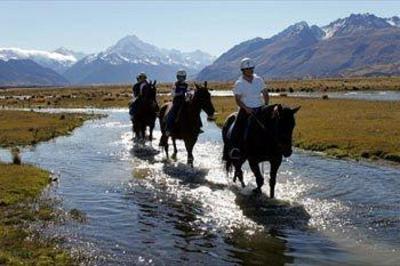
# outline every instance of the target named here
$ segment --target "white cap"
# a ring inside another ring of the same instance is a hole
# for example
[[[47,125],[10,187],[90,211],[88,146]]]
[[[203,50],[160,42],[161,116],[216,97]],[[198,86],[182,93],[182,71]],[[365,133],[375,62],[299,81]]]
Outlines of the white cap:
[[[249,68],[254,68],[255,66],[254,62],[249,58],[243,58],[241,61],[240,68],[241,70]]]

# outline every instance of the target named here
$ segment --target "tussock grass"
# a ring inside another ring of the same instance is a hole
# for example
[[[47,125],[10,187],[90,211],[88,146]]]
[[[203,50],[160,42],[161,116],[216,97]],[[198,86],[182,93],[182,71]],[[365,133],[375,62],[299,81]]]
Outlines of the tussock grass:
[[[132,84],[124,84],[122,85],[103,85],[91,86],[69,87],[45,88],[22,88],[0,89],[0,106],[17,107],[96,107],[100,108],[115,107],[126,107],[132,97]],[[382,78],[370,77],[372,78],[321,79],[299,80],[268,80],[268,90],[275,92],[279,92],[284,94],[299,91],[305,91],[309,92],[316,91],[338,91],[361,90],[400,90],[400,77],[380,77]],[[231,82],[209,82],[208,87],[215,90],[231,90],[233,86],[233,81]],[[173,83],[162,83],[157,85],[158,93],[168,93]],[[194,83],[190,81],[191,87]]]
[[[294,134],[294,143],[297,147],[308,150],[321,151],[333,156],[342,158],[343,157],[359,159],[361,158],[376,159],[383,159],[398,162],[400,162],[400,102],[386,102],[332,99],[325,100],[319,99],[303,98],[273,97],[270,103],[279,103],[294,107],[298,105],[302,106],[301,110],[296,114],[297,120],[297,125]],[[227,115],[237,110],[233,97],[214,97],[213,101],[218,113],[216,122],[220,126],[222,126]]]
[[[45,207],[41,206],[33,208],[32,203],[51,180],[50,173],[34,166],[22,164],[17,146],[23,146],[45,141],[58,136],[67,134],[93,116],[84,114],[72,114],[68,113],[58,114],[0,110],[0,146],[11,148],[14,164],[0,163],[0,265],[70,265],[76,263],[69,254],[58,247],[58,243],[54,240],[43,238],[35,231],[30,228],[28,224],[40,221],[46,221],[53,218],[53,209],[49,206]]]
[[[34,112],[1,110],[0,113],[0,146],[5,147],[9,147],[19,145],[28,145],[35,144],[41,141],[46,141],[55,137],[68,134],[74,129],[82,125],[84,121],[92,117],[91,115],[70,113],[56,114]]]
[[[0,265],[70,265],[74,263],[69,254],[57,247],[56,241],[41,238],[38,234],[29,227],[29,223],[33,223],[42,219],[50,219],[52,211],[50,208],[33,208],[30,203],[33,200],[40,194],[42,190],[50,181],[50,174],[46,171],[30,165],[19,165],[0,163]]]

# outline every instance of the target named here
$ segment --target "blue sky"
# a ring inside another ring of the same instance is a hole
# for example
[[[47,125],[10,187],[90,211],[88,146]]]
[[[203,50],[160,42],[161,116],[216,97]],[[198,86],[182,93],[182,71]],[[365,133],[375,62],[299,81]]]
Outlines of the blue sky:
[[[110,46],[123,37],[129,34],[135,34],[143,40],[164,48],[175,48],[185,51],[200,49],[215,55],[219,55],[236,44],[255,37],[269,37],[290,25],[300,21],[304,21],[321,26],[341,17],[345,17],[352,13],[363,13],[367,12],[386,17],[400,14],[400,1],[379,0],[361,1],[293,1],[136,1],[132,2],[124,1],[117,2],[97,1],[52,1],[0,2],[0,47],[16,47],[34,49],[52,50],[61,46],[83,52],[98,52]]]

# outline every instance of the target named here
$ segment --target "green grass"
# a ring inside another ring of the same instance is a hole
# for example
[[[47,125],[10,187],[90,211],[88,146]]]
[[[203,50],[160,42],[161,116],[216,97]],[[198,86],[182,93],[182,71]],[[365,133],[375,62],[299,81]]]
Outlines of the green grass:
[[[341,158],[351,158],[358,159],[362,158],[373,159],[383,159],[396,162],[400,162],[400,102],[386,102],[332,99],[327,100],[306,98],[276,97],[272,97],[272,103],[279,103],[294,107],[300,104],[302,107],[296,116],[297,125],[294,134],[294,145],[303,149],[315,151],[321,151],[333,156]],[[213,101],[218,113],[216,122],[220,127],[224,123],[225,117],[237,109],[233,97],[214,97]]]
[[[58,247],[58,243],[54,240],[43,237],[36,231],[28,227],[31,223],[48,221],[55,218],[54,210],[50,204],[36,204],[34,209],[33,204],[50,181],[50,172],[30,165],[24,165],[8,164],[0,162],[0,265],[69,265],[77,263],[67,252]],[[81,126],[83,122],[94,116],[83,114],[56,114],[20,111],[0,110],[0,146],[14,149],[17,146],[22,146],[34,144],[67,134],[77,127]]]
[[[58,247],[56,241],[43,238],[36,232],[31,229],[28,225],[37,221],[50,219],[52,215],[52,209],[47,207],[33,208],[30,203],[38,197],[45,186],[49,185],[50,175],[47,171],[28,165],[16,165],[0,163],[0,265],[72,265],[74,262],[70,255]]]

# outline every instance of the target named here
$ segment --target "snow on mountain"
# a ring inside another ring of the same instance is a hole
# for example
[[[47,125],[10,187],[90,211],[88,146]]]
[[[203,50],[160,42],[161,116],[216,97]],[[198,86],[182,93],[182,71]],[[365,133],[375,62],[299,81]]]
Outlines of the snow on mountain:
[[[102,52],[90,55],[84,58],[84,62],[88,64],[96,60],[103,60],[115,65],[126,63],[158,65],[164,64],[165,65],[177,65],[195,69],[199,69],[213,62],[214,57],[199,50],[185,53],[175,49],[167,49],[159,48],[151,44],[144,42],[134,35],[128,35],[120,40],[114,45]]]
[[[61,54],[67,56],[72,56],[79,60],[88,55],[82,52],[78,52],[62,47],[61,47],[57,49],[53,51],[53,52]]]
[[[389,24],[393,26],[400,27],[400,18],[397,16],[392,16],[394,17],[388,18],[386,20]]]
[[[400,20],[397,16],[390,18],[381,18],[371,14],[366,13],[364,14],[352,14],[348,17],[341,19],[336,20],[328,25],[321,28],[325,33],[324,39],[328,39],[332,38],[335,34],[345,33],[345,34],[358,31],[358,30],[369,29],[380,29],[395,26],[400,27]]]
[[[59,73],[61,73],[78,61],[78,59],[72,55],[66,55],[56,52],[51,52],[39,50],[32,50],[16,48],[0,48],[0,60],[7,61],[12,59],[17,60],[24,60],[28,59],[33,61],[44,67],[49,68]]]

